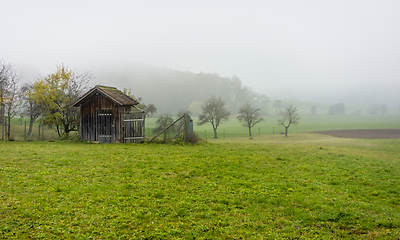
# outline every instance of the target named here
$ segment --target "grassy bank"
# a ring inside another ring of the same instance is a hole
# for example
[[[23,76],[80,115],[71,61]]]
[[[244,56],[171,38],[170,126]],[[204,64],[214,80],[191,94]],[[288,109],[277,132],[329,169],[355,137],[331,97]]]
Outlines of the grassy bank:
[[[62,239],[71,238],[171,239],[273,239],[296,238],[301,239],[378,238],[385,239],[400,235],[400,140],[362,140],[346,139],[344,144],[340,139],[328,137],[314,139],[312,134],[297,134],[289,138],[260,138],[251,143],[236,142],[216,143],[204,143],[194,146],[143,144],[129,145],[46,142],[24,143],[9,142],[0,144],[0,237],[5,239],[44,238]]]

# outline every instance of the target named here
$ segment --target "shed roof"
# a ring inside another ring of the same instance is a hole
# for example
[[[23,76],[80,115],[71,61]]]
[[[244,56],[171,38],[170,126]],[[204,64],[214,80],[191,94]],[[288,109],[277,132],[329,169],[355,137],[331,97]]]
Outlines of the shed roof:
[[[97,85],[96,86],[83,95],[75,101],[72,105],[74,107],[79,107],[85,99],[89,98],[90,97],[96,92],[98,92],[108,98],[115,103],[121,106],[127,106],[138,105],[139,103],[121,91],[114,87]]]

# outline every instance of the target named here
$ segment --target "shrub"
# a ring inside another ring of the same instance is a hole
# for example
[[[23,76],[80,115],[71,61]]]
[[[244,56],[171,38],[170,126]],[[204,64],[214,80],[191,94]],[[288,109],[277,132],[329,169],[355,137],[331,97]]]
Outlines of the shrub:
[[[194,132],[193,131],[189,132],[187,136],[187,140],[189,143],[196,144],[199,140],[200,139],[198,135]]]

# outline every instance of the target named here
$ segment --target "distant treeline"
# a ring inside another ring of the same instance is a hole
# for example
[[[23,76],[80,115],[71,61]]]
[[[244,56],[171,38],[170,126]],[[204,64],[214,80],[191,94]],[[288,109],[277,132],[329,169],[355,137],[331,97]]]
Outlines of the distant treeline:
[[[241,80],[238,76],[228,77],[222,77],[215,73],[200,73],[184,72],[165,68],[161,68],[150,66],[135,66],[133,67],[116,70],[104,69],[100,71],[96,71],[96,75],[102,80],[101,84],[114,84],[119,88],[130,88],[135,97],[142,97],[145,104],[155,104],[158,114],[167,113],[173,114],[183,110],[190,110],[193,115],[198,115],[201,111],[201,104],[212,96],[220,97],[225,101],[227,109],[233,114],[236,114],[238,110],[243,104],[248,103],[260,109],[260,114],[268,114],[269,97],[263,94],[256,93],[249,87],[243,85]]]

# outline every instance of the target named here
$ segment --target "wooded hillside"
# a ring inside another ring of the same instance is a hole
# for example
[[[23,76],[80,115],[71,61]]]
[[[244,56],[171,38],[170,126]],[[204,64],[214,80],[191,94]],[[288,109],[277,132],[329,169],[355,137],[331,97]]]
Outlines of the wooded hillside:
[[[169,113],[174,114],[181,110],[191,110],[194,115],[199,115],[201,103],[213,96],[222,98],[226,103],[227,108],[233,114],[237,113],[238,109],[245,103],[250,103],[261,109],[261,114],[267,114],[267,106],[270,99],[265,95],[256,93],[249,87],[243,85],[241,80],[238,76],[226,77],[222,77],[215,73],[194,73],[150,66],[136,65],[131,67],[122,69],[106,69],[96,70],[96,77],[101,84],[106,84],[116,86],[121,89],[124,88],[131,88],[133,94],[138,97],[142,97],[144,102],[147,104],[151,103],[156,105],[159,113]]]

